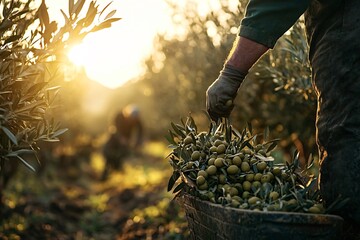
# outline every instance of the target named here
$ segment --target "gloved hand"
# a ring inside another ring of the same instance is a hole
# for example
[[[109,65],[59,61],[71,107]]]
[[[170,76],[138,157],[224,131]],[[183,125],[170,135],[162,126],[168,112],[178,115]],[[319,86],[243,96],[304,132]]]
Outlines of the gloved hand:
[[[237,94],[239,88],[247,73],[243,73],[239,70],[229,65],[225,65],[219,76],[209,87],[206,92],[206,104],[207,110],[211,118],[215,121],[222,117],[228,117],[233,109],[234,107],[233,102]]]

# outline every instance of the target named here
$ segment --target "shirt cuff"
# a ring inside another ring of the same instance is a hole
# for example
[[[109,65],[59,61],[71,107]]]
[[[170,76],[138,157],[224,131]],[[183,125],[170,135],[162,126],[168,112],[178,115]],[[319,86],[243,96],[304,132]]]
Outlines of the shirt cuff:
[[[259,30],[248,26],[242,25],[240,28],[238,36],[244,37],[251,40],[263,45],[271,49],[273,49],[278,39],[278,36],[273,36],[270,32],[262,31]],[[265,39],[264,40],[264,36],[269,36]]]

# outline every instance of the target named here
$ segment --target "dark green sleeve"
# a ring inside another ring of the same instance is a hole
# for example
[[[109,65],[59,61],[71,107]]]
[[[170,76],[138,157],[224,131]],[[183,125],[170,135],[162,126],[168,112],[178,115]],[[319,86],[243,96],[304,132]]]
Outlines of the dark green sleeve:
[[[239,35],[247,38],[271,48],[273,48],[276,42],[298,19],[305,11],[309,4],[310,0],[250,0],[247,6],[245,16],[241,23]]]

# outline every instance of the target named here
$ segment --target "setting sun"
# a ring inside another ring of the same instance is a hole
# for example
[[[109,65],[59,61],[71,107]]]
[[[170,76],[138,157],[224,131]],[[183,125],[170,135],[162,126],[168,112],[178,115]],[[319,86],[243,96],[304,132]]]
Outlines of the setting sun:
[[[83,67],[89,78],[100,83],[105,86],[111,88],[116,88],[122,85],[131,79],[135,79],[143,73],[144,69],[143,63],[146,57],[149,56],[153,49],[153,40],[157,33],[166,31],[171,26],[169,8],[164,0],[156,0],[152,1],[142,0],[137,1],[113,1],[111,7],[117,11],[114,17],[118,17],[122,19],[114,24],[111,28],[92,33],[83,40],[80,44],[73,47],[67,54],[69,58],[75,65]],[[64,20],[59,9],[67,9],[66,1],[49,1],[49,10],[53,18]]]
[[[114,24],[111,28],[90,34],[79,45],[75,46],[67,53],[69,58],[75,65],[83,67],[89,78],[100,83],[109,88],[116,88],[122,85],[128,81],[140,77],[144,71],[144,61],[153,51],[153,45],[154,37],[159,33],[174,34],[174,28],[171,22],[171,11],[165,0],[141,0],[135,1],[126,0],[122,1],[113,1],[111,6],[117,11],[114,17],[118,17],[122,19]],[[49,10],[53,18],[64,20],[59,9],[68,9],[67,1],[49,1]],[[218,1],[212,0],[199,3],[199,14],[203,14],[211,8],[215,9],[219,7]],[[186,2],[179,1],[179,5]]]
[[[67,55],[68,55],[70,61],[74,63],[75,65],[80,66],[84,66],[88,65],[89,61],[89,60],[86,56],[86,49],[84,45],[80,44],[81,45],[77,45],[71,48]]]
[[[71,48],[67,54],[70,60],[76,65],[84,68],[89,78],[94,80],[109,88],[115,88],[121,86],[126,82],[142,74],[142,60],[148,51],[140,51],[145,48],[140,46],[139,39],[138,37],[130,38],[131,33],[124,37],[121,36],[120,31],[119,32],[109,29],[101,31],[101,34],[93,34],[84,39],[82,43]],[[123,27],[119,26],[117,27],[121,29]]]

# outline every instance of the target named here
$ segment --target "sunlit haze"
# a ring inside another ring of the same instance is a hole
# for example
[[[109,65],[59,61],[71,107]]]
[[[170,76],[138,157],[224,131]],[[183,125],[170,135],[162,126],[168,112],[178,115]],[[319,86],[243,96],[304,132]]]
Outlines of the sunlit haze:
[[[114,23],[112,27],[101,31],[89,34],[80,45],[74,47],[68,54],[69,57],[76,65],[84,67],[89,78],[98,82],[110,88],[115,88],[120,86],[129,80],[134,79],[142,74],[144,70],[143,61],[151,53],[153,46],[153,40],[157,33],[167,33],[172,31],[171,24],[171,13],[165,0],[123,0],[121,1],[113,1],[108,10],[116,9],[117,13],[112,17],[118,17],[123,18],[119,21]],[[51,18],[61,22],[63,19],[60,9],[67,13],[68,5],[68,1],[47,1]],[[204,0],[198,4],[203,7],[211,2],[218,6],[218,1],[208,0]],[[101,9],[110,1],[98,1]]]
[[[157,32],[164,32],[170,25],[170,13],[164,0],[139,0],[135,1],[131,0],[123,0],[121,1],[113,1],[108,9],[114,9],[118,12],[112,17],[118,17],[123,18],[119,21],[114,23],[112,27],[101,31],[89,34],[79,46],[75,46],[69,53],[69,57],[76,65],[84,67],[88,77],[110,88],[116,88],[131,79],[135,78],[141,74],[143,70],[143,59],[151,53],[154,38]],[[49,8],[50,17],[59,21],[64,20],[59,9],[63,9],[67,13],[68,1],[46,1]],[[110,1],[99,1],[101,9]]]

